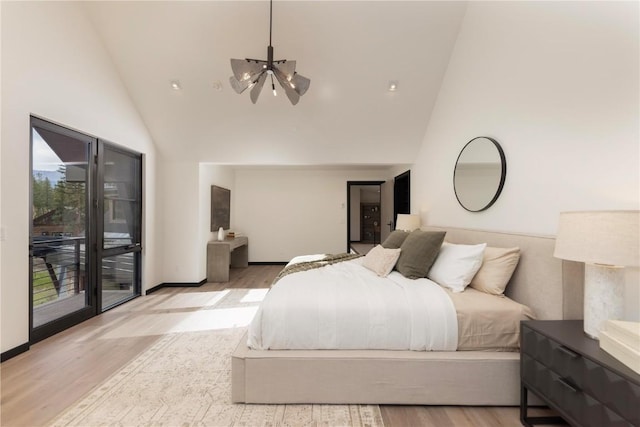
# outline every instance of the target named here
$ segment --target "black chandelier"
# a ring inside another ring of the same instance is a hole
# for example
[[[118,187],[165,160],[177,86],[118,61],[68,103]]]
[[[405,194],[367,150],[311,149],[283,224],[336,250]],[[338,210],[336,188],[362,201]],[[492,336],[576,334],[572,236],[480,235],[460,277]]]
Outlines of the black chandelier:
[[[233,75],[229,80],[233,89],[239,94],[250,88],[250,96],[252,103],[256,103],[267,77],[270,77],[273,94],[277,95],[276,89],[274,83],[274,75],[285,92],[285,93],[293,105],[297,104],[301,96],[305,94],[309,87],[310,83],[309,79],[295,72],[296,60],[273,60],[273,54],[274,50],[271,44],[272,28],[272,0],[270,0],[270,20],[269,43],[267,53],[267,60],[249,59],[230,59]]]

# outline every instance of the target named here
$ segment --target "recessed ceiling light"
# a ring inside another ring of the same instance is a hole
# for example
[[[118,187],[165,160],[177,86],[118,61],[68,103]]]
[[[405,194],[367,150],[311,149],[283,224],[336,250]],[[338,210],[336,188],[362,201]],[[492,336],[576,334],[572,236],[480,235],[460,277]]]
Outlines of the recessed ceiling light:
[[[181,90],[181,86],[179,81],[177,80],[171,80],[170,83],[171,88],[175,90]]]
[[[212,84],[213,89],[217,91],[222,91],[223,87],[222,83],[219,81],[214,81]]]
[[[398,85],[398,81],[394,80],[390,80],[388,84],[388,91],[397,91]]]

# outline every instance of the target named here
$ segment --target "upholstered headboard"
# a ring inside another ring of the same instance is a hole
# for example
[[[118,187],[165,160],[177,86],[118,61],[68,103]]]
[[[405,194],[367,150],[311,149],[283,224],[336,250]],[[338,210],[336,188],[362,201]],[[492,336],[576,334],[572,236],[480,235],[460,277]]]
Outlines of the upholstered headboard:
[[[485,243],[489,246],[498,247],[519,247],[521,251],[520,261],[505,291],[506,295],[516,301],[526,305],[533,309],[538,319],[583,319],[583,297],[584,263],[565,261],[553,257],[555,239],[551,237],[545,237],[444,227],[429,226],[421,228],[425,230],[438,230],[447,232],[445,240],[452,243],[465,244],[474,244]]]

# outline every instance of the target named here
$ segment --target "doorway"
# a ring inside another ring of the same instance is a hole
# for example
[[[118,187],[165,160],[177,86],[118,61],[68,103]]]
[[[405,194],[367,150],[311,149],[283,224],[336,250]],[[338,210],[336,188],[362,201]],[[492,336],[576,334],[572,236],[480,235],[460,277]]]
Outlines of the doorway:
[[[361,254],[365,254],[373,247],[381,242],[381,209],[380,186],[384,181],[347,181],[347,252],[353,252]]]
[[[410,213],[410,169],[388,181],[347,181],[347,252],[365,254],[376,245],[384,241],[391,231],[395,230],[395,219],[399,213]]]
[[[31,117],[31,220],[29,249],[30,281],[30,343],[34,343],[85,320],[140,294],[141,212],[141,155],[96,138],[35,117]]]

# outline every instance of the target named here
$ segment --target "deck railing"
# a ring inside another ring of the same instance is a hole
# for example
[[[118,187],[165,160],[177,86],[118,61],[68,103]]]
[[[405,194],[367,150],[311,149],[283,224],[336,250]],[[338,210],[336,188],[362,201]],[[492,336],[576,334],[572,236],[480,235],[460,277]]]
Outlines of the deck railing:
[[[71,296],[79,293],[84,289],[85,253],[84,245],[85,237],[43,237],[33,239],[32,249],[33,257],[33,305],[37,306],[43,303]]]
[[[78,294],[85,289],[85,237],[66,237],[42,236],[34,239],[32,245],[33,261],[33,303],[34,307],[38,306],[47,302],[59,300]],[[134,281],[134,272],[135,268],[133,252],[103,258],[101,271],[97,272],[102,276],[102,290],[119,290],[132,288]],[[123,241],[130,242],[128,238],[113,238],[109,241],[110,245],[116,246]]]

